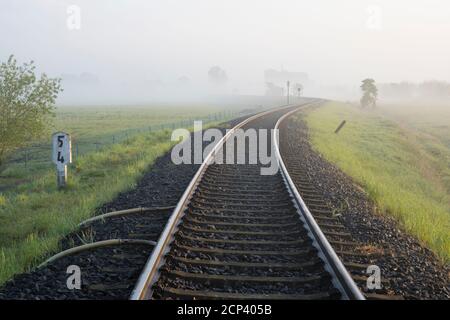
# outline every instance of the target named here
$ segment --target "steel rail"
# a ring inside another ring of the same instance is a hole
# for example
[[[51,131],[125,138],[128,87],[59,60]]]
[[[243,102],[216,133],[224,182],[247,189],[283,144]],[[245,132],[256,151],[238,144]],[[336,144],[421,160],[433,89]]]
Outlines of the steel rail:
[[[334,285],[342,292],[345,299],[358,300],[365,300],[363,295],[353,280],[351,276],[333,249],[309,210],[299,193],[294,183],[289,174],[281,155],[279,147],[279,130],[277,130],[282,122],[288,117],[299,110],[297,107],[295,110],[291,111],[280,117],[276,124],[273,133],[273,139],[275,146],[275,150],[278,161],[279,169],[282,175],[288,190],[291,194],[295,205],[300,213],[300,217],[308,230],[313,241],[313,245],[319,250],[319,256],[324,260],[326,269],[332,276]]]
[[[157,281],[159,273],[159,269],[164,262],[164,258],[170,249],[170,244],[180,222],[180,219],[184,214],[190,199],[207,168],[211,163],[219,151],[223,146],[224,142],[238,129],[250,122],[263,116],[288,108],[293,107],[293,105],[287,105],[262,112],[254,115],[241,122],[227,132],[225,136],[221,138],[206,157],[198,170],[190,182],[169,219],[159,239],[157,244],[149,258],[130,296],[130,300],[141,300],[151,298],[152,293],[151,288],[153,284]],[[302,104],[308,104],[312,102],[309,101]]]
[[[132,300],[151,298],[153,293],[152,288],[153,284],[158,280],[160,267],[164,264],[165,256],[170,249],[170,244],[192,196],[203,175],[217,153],[223,146],[226,140],[233,134],[235,130],[254,120],[271,113],[282,110],[293,106],[283,107],[263,112],[247,119],[240,123],[232,129],[215,145],[213,149],[208,155],[189,185],[171,216],[156,246],[148,260],[130,297]],[[303,223],[316,248],[319,252],[319,256],[324,262],[326,270],[330,273],[333,285],[340,291],[344,299],[353,299],[364,300],[363,296],[322,232],[298,192],[286,168],[279,149],[279,137],[278,130],[273,131],[274,148],[280,172],[286,185],[288,191]],[[300,107],[287,113],[279,118],[275,126],[275,130],[279,128],[280,123],[290,115],[299,110]],[[302,105],[310,105],[314,101],[310,101]]]
[[[157,281],[160,268],[164,261],[164,257],[170,249],[169,245],[172,241],[180,220],[183,215],[191,197],[206,170],[226,141],[235,131],[248,123],[265,115],[292,107],[294,105],[287,105],[281,107],[268,110],[254,115],[241,122],[231,129],[223,136],[206,157],[189,184],[179,201],[168,221],[160,237],[156,246],[153,250],[130,296],[130,300],[141,300],[152,297],[151,286]],[[310,103],[306,101],[304,104]]]

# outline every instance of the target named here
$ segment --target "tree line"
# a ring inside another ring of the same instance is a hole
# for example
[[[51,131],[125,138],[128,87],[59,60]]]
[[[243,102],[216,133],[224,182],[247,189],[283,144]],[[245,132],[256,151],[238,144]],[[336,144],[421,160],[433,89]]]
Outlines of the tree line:
[[[432,100],[434,99],[439,100],[446,99],[450,99],[450,83],[443,81],[437,81],[435,80],[431,81],[427,81],[420,83],[405,82],[391,83],[384,83],[379,85],[379,89],[385,99],[401,99],[405,100],[412,99],[423,98],[428,100]]]

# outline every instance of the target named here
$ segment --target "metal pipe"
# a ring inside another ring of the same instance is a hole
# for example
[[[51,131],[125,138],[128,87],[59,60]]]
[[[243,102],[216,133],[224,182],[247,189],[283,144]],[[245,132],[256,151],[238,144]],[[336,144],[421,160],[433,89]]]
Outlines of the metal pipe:
[[[175,206],[169,206],[165,207],[150,207],[152,208],[142,207],[136,208],[117,211],[110,212],[93,217],[83,221],[78,225],[80,227],[98,220],[102,220],[109,217],[124,215],[136,213],[141,213],[151,211],[159,211],[171,209],[175,208]]]
[[[173,239],[173,235],[180,220],[184,212],[190,198],[205,171],[227,139],[233,134],[235,130],[241,127],[255,119],[265,115],[291,107],[291,105],[287,105],[259,113],[246,119],[228,131],[224,137],[223,136],[206,157],[180,199],[158,241],[157,245],[154,249],[145,266],[130,296],[130,300],[138,300],[152,297],[151,296],[151,292],[146,291],[156,282],[159,268],[162,264],[164,255],[169,251],[169,245]]]
[[[77,253],[96,248],[115,245],[146,245],[155,246],[156,242],[151,240],[131,239],[108,239],[110,240],[105,240],[91,243],[71,248],[63,251],[51,257],[42,263],[37,267],[38,269],[42,267],[63,257]]]

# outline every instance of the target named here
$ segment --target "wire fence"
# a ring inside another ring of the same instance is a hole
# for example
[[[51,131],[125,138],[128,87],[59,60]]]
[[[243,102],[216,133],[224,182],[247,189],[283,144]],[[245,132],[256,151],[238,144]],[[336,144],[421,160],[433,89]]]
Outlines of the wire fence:
[[[177,121],[155,124],[143,127],[126,129],[115,132],[110,135],[104,135],[93,138],[82,138],[72,137],[72,153],[74,163],[78,157],[91,152],[99,151],[104,148],[121,143],[127,143],[135,136],[146,133],[152,133],[164,130],[173,130],[177,128],[185,128],[192,127],[195,121],[202,121],[203,125],[207,125],[216,122],[222,122],[253,113],[257,110],[255,109],[249,109],[241,111],[228,110],[209,114],[203,117],[193,117],[182,119]],[[30,168],[38,166],[48,166],[52,165],[51,159],[52,147],[51,141],[44,143],[36,143],[18,150],[12,157],[8,159],[7,164],[10,165],[14,164],[26,168]]]

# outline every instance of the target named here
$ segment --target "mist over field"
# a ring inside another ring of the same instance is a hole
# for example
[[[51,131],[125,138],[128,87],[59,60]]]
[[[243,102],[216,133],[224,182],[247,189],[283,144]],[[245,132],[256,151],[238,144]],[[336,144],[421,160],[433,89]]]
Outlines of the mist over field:
[[[221,314],[274,315],[277,311],[271,300],[365,300],[450,300],[450,47],[450,0],[53,0],[0,0],[0,300],[85,300],[166,299],[184,301],[176,314],[201,316],[205,306],[191,308],[185,299],[221,299],[224,303]],[[227,305],[227,300],[264,299],[270,304]]]
[[[211,95],[264,95],[266,91],[265,71],[269,69],[307,73],[308,79],[304,84],[304,95],[346,99],[359,98],[359,82],[366,77],[372,77],[379,83],[387,83],[407,81],[418,84],[430,80],[450,81],[450,42],[445,39],[450,31],[450,4],[444,0],[418,1],[359,0],[343,1],[320,0],[316,1],[210,1],[206,0],[178,1],[41,0],[2,0],[0,14],[0,60],[5,61],[11,53],[22,63],[33,59],[39,68],[52,76],[62,77],[65,90],[57,102],[63,104],[116,103],[135,103],[153,101],[197,101]],[[208,74],[215,65],[226,74],[223,81],[212,81]]]

